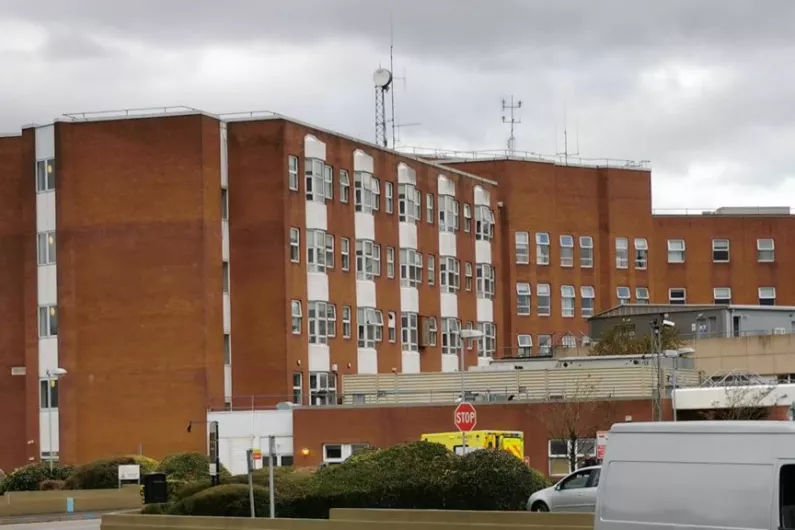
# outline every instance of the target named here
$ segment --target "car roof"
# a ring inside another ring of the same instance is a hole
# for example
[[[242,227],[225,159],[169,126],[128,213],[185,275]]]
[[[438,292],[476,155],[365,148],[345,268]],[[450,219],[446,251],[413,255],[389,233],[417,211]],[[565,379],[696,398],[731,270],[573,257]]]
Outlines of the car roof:
[[[721,433],[746,434],[795,434],[795,422],[775,421],[688,421],[686,422],[656,422],[622,423],[614,424],[610,430],[611,433]]]

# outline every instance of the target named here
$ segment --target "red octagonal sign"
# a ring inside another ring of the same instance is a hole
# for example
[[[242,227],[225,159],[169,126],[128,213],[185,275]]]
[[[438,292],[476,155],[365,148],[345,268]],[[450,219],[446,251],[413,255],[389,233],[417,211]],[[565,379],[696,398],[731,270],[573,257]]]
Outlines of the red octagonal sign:
[[[454,412],[454,424],[457,429],[462,432],[471,432],[475,427],[477,423],[477,415],[475,407],[471,403],[463,402],[458,404]]]

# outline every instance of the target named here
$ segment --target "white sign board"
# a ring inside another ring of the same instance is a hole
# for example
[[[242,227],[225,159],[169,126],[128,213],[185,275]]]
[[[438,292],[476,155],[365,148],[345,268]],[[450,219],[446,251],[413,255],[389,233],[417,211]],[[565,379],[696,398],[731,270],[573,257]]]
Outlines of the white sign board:
[[[596,451],[596,455],[597,459],[602,460],[604,459],[605,455],[608,438],[608,431],[599,431],[596,435],[597,442]]]
[[[118,468],[118,475],[119,481],[140,481],[140,465],[119,465]]]

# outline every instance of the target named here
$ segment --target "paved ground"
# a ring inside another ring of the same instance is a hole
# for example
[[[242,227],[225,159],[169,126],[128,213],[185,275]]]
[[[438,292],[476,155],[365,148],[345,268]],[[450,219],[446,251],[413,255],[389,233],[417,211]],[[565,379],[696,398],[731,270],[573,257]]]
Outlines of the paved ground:
[[[77,519],[60,520],[54,517],[24,517],[0,520],[0,529],[5,530],[44,530],[48,529],[59,530],[98,530],[100,527],[100,519],[98,515],[97,517],[88,519],[85,518]]]

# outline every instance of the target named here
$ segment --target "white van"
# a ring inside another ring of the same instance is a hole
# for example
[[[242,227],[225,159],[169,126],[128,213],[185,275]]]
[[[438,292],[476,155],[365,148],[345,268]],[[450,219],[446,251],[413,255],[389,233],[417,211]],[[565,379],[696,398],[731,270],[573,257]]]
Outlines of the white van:
[[[653,528],[682,529],[708,528],[712,529],[775,530],[795,528],[795,422],[773,421],[714,421],[710,422],[672,422],[615,424],[610,431],[598,489],[594,530],[649,530]]]

